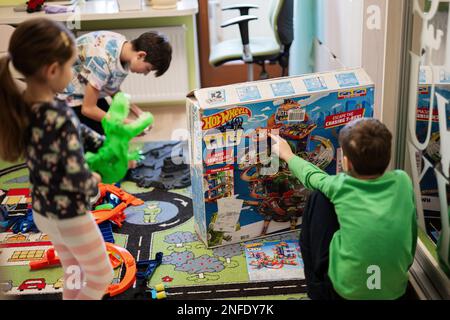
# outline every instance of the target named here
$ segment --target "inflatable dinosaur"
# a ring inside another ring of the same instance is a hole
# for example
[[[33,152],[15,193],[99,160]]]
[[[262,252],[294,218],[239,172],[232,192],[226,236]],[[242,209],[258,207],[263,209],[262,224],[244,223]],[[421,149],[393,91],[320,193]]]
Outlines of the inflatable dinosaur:
[[[119,91],[114,97],[111,105],[107,113],[101,122],[105,133],[105,140],[102,146],[97,153],[87,152],[85,156],[87,164],[91,170],[100,174],[102,178],[102,182],[108,184],[116,183],[124,178],[128,170],[128,164],[130,160],[141,160],[141,154],[140,149],[129,153],[129,142],[135,137],[140,134],[149,126],[153,124],[154,119],[152,114],[148,112],[144,112],[133,123],[123,124],[129,113],[130,107],[128,96]]]

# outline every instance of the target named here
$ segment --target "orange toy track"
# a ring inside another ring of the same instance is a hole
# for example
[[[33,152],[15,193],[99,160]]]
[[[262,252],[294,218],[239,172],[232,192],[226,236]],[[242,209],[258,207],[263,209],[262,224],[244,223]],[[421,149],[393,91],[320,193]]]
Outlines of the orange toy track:
[[[126,208],[127,206],[128,205],[122,202],[119,205],[112,209],[108,210],[96,210],[92,211],[92,213],[97,224],[101,224],[103,222],[107,220],[110,220],[117,224],[120,228],[122,225],[122,223],[125,219],[125,213],[123,212]]]
[[[120,227],[125,219],[125,215],[123,211],[130,205],[136,206],[144,204],[144,201],[128,193],[113,185],[99,183],[99,187],[101,198],[105,197],[107,192],[111,193],[118,197],[122,201],[119,205],[114,208],[110,210],[93,210],[92,213],[94,217],[97,224],[100,224],[106,220],[110,220],[115,223]]]
[[[99,185],[98,183],[99,191],[100,189],[101,198],[105,197],[107,192],[109,192],[117,196],[121,201],[126,203],[127,205],[131,205],[136,206],[144,204],[145,203],[141,199],[137,198],[130,194],[113,185],[100,183]]]
[[[127,250],[123,248],[107,242],[105,242],[108,251],[120,256],[126,268],[125,274],[122,280],[119,284],[112,284],[108,287],[107,292],[111,297],[115,296],[122,293],[131,287],[135,281],[137,269],[135,260],[131,254]]]
[[[111,284],[108,288],[106,293],[112,297],[122,293],[131,287],[135,281],[137,269],[135,260],[131,254],[126,249],[107,242],[105,242],[106,247],[109,254],[109,258],[112,266],[115,269],[122,264],[124,264],[126,268],[125,274],[121,282],[117,284]],[[60,265],[60,259],[55,254],[55,248],[49,248],[46,252],[45,256],[43,259],[36,261],[31,261],[29,264],[31,270],[37,270],[52,266]],[[115,257],[115,255],[120,256],[120,260]]]

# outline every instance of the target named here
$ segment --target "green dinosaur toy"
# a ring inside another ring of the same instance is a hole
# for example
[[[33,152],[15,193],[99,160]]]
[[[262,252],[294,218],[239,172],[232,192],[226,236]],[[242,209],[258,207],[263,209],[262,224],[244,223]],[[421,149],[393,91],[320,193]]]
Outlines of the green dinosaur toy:
[[[129,141],[141,133],[149,126],[153,124],[154,119],[152,114],[148,112],[143,113],[137,120],[132,123],[128,124],[123,123],[128,116],[130,107],[128,96],[119,91],[114,97],[111,105],[107,113],[101,122],[105,133],[105,140],[102,146],[97,153],[87,152],[85,156],[87,164],[91,170],[100,174],[102,178],[102,182],[108,184],[115,183],[124,178],[128,170],[128,162],[131,160],[141,160],[141,154],[139,150],[129,152]]]

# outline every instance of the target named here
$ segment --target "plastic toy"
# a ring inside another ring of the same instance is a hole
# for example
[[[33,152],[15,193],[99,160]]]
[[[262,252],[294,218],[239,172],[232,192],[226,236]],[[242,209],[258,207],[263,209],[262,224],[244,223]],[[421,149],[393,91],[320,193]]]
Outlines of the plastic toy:
[[[39,232],[38,228],[34,222],[33,216],[32,209],[28,209],[26,216],[15,219],[15,223],[13,224],[12,229],[13,233],[17,234],[17,233],[38,232]]]
[[[137,206],[144,204],[144,201],[124,191],[118,187],[113,185],[100,183],[98,186],[99,187],[100,195],[100,199],[104,199],[105,198],[110,194],[111,194],[117,197],[120,201],[120,202],[124,202],[126,205],[130,205]]]
[[[86,152],[86,161],[92,171],[98,172],[101,176],[104,183],[112,183],[117,182],[124,178],[128,170],[128,162],[131,160],[140,160],[141,156],[139,151],[129,152],[129,143],[131,139],[137,136],[153,123],[154,119],[151,113],[145,111],[135,122],[128,124],[122,123],[128,116],[130,107],[128,98],[124,93],[120,92],[114,96],[113,101],[106,115],[102,120],[102,125],[105,132],[105,140],[102,146],[97,153]]]
[[[113,185],[103,184],[99,184],[100,197],[92,213],[94,217],[97,224],[101,224],[108,220],[113,222],[120,227],[125,219],[125,215],[124,210],[130,205],[136,206],[144,204],[144,201],[143,201]],[[107,203],[103,203],[103,201],[107,201]]]
[[[150,292],[151,294],[152,299],[160,300],[163,299],[167,298],[167,293],[165,292],[165,288],[164,284],[160,283],[153,288],[145,292]]]
[[[27,8],[27,12],[29,13],[38,12],[36,11],[41,11],[44,4],[45,0],[28,0],[30,1],[26,2]]]
[[[123,248],[107,242],[105,242],[106,247],[109,254],[109,258],[112,266],[115,269],[122,264],[124,264],[126,268],[125,274],[121,282],[117,284],[112,284],[108,287],[107,292],[111,297],[122,293],[132,286],[136,278],[136,264],[135,260],[127,250]],[[60,259],[55,254],[55,248],[51,248],[46,251],[45,257],[41,260],[37,261],[31,261],[29,264],[31,270],[37,270],[47,268],[47,267],[60,265]],[[42,288],[45,288],[45,279],[34,279],[32,280],[27,280],[22,284],[23,288],[21,291],[25,289],[31,289],[35,287],[39,289],[42,285],[42,282],[36,283],[34,282],[42,280],[44,284]],[[33,283],[29,283],[26,281],[34,281]]]
[[[91,211],[94,217],[97,224],[100,224],[108,220],[112,221],[120,227],[121,227],[123,222],[125,219],[125,215],[124,210],[125,210],[127,206],[125,203],[121,203],[116,207],[112,209],[98,210]]]
[[[54,248],[51,248],[46,251],[45,256],[43,259],[35,261],[30,261],[29,266],[30,266],[30,270],[37,270],[46,268],[54,266],[58,266],[61,264],[60,259],[56,256]]]
[[[137,272],[136,276],[138,280],[139,279],[145,279],[145,283],[146,283],[150,280],[156,269],[162,262],[163,254],[162,252],[157,252],[154,260],[148,260],[138,261],[137,264],[138,270],[140,266],[146,268],[146,271],[142,272]]]
[[[136,278],[136,264],[135,260],[131,254],[127,250],[123,248],[110,243],[106,243],[107,250],[112,253],[120,257],[122,261],[126,268],[125,274],[121,282],[117,284],[112,284],[107,288],[107,293],[112,297],[124,292],[132,286]]]
[[[166,190],[184,188],[191,184],[190,175],[190,169],[187,164],[188,145],[184,142],[163,144],[159,146],[154,143],[146,145],[147,150],[142,150],[145,159],[138,163],[136,168],[129,171],[127,179],[134,182],[140,187],[146,188],[151,187]],[[179,164],[173,162],[172,154],[181,159]]]
[[[115,243],[112,230],[112,225],[110,221],[106,221],[98,225],[101,232],[105,242]]]

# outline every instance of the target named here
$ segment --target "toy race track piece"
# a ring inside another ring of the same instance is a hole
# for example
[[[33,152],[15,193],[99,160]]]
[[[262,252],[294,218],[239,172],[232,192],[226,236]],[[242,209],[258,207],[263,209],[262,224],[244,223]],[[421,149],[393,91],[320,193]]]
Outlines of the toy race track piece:
[[[166,293],[164,284],[160,283],[153,287],[146,290],[142,293],[143,292],[137,292],[139,293],[135,294],[135,298],[142,297],[149,298],[148,294],[150,294],[150,298],[154,300],[159,300],[167,298],[167,293]]]
[[[11,228],[12,232],[16,234],[21,233],[23,234],[29,232],[35,232],[33,233],[39,232],[38,228],[34,222],[33,216],[32,209],[28,209],[28,211],[26,215],[17,217],[12,220],[13,222]]]
[[[94,210],[112,210],[115,206],[113,204],[107,203],[105,204],[97,205]]]
[[[183,143],[183,142],[178,141],[174,141],[166,144],[158,148],[154,148],[149,151],[150,155],[154,158],[159,159],[163,158],[171,154],[172,153],[172,149],[179,145]]]
[[[171,158],[172,154],[176,154],[174,150],[178,150],[178,156],[182,158],[187,147],[186,143],[182,141],[177,141],[173,142],[166,143],[162,145],[153,143],[149,143],[144,146],[149,151],[145,152],[142,152],[144,159],[138,163],[138,167],[141,165],[153,168],[153,169],[157,169],[163,166],[162,159]]]
[[[116,207],[112,209],[100,210],[96,210],[92,211],[92,213],[97,224],[100,224],[108,220],[110,220],[115,223],[120,227],[121,227],[123,222],[125,219],[125,215],[124,210],[125,210],[127,206],[125,203],[121,203]]]
[[[108,251],[115,255],[119,256],[123,262],[126,268],[125,274],[123,278],[120,283],[116,284],[112,284],[107,288],[107,293],[111,297],[115,296],[122,293],[131,287],[135,281],[136,277],[136,264],[135,260],[131,254],[125,249],[116,245],[109,243],[105,243]]]
[[[127,205],[131,205],[136,206],[144,204],[144,201],[124,191],[115,185],[99,183],[99,187],[101,195],[101,199],[107,196],[107,193],[110,193],[114,195]]]
[[[98,225],[103,237],[104,241],[107,242],[111,243],[115,243],[114,236],[113,238],[112,226],[110,221],[105,221],[99,224]]]
[[[30,261],[29,266],[30,266],[30,270],[38,270],[50,267],[56,266],[60,266],[61,263],[59,257],[56,256],[54,248],[50,248],[45,252],[45,256],[43,259],[36,261]]]
[[[157,252],[154,260],[148,260],[138,261],[137,264],[137,268],[142,267],[146,268],[146,272],[137,272],[136,276],[138,280],[139,279],[144,279],[147,281],[149,281],[157,267],[162,263],[163,253],[161,252]]]
[[[190,175],[190,169],[185,160],[187,159],[187,145],[185,141],[177,142],[166,144],[150,150],[144,154],[144,160],[140,162],[136,168],[129,171],[127,177],[129,180],[134,182],[140,187],[146,188],[153,187],[164,190],[183,188],[187,187],[191,184]]]
[[[128,116],[130,107],[128,98],[123,92],[119,92],[114,97],[111,105],[106,115],[102,118],[102,123],[105,133],[105,140],[102,146],[97,153],[86,152],[86,162],[91,170],[99,173],[105,183],[114,183],[123,179],[126,175],[128,171],[128,164],[130,160],[141,160],[141,155],[139,151],[129,152],[129,141],[141,133],[154,122],[153,116],[150,112],[145,112],[136,120],[133,123],[127,124],[122,123]]]
[[[113,268],[114,269],[118,268],[122,263],[122,261],[120,259],[116,257],[114,253],[108,251],[108,256],[110,260],[111,265]]]

